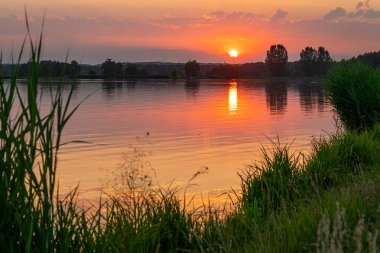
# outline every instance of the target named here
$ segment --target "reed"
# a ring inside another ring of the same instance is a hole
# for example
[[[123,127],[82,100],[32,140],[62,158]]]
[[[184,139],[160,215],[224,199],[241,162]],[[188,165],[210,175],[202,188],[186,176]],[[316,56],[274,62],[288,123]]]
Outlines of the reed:
[[[0,76],[0,181],[0,203],[1,209],[0,221],[1,231],[8,231],[2,234],[0,241],[1,247],[17,252],[28,252],[37,247],[42,252],[51,252],[55,241],[54,224],[57,213],[54,207],[54,194],[56,187],[57,156],[60,148],[62,132],[66,124],[78,106],[69,109],[72,95],[75,87],[75,82],[71,85],[67,98],[63,97],[63,75],[54,89],[49,90],[50,107],[47,113],[42,113],[39,107],[39,73],[42,45],[42,31],[38,40],[34,44],[29,31],[29,24],[26,20],[28,32],[21,49],[17,61],[14,65],[12,76],[8,82]],[[18,85],[18,67],[24,51],[26,40],[30,46],[30,56],[28,68],[28,76],[26,82],[26,99],[21,95]]]
[[[338,65],[335,69],[331,71],[327,77],[326,82],[327,93],[328,99],[333,106],[336,114],[347,130],[354,131],[362,131],[372,127],[379,121],[380,113],[380,72],[375,70],[371,66],[360,63],[343,63]]]

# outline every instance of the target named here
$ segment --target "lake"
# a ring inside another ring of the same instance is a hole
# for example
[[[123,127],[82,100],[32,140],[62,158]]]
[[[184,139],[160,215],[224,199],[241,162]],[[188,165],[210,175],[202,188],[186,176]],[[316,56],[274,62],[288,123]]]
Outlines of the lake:
[[[73,104],[77,104],[92,92],[93,94],[85,100],[68,124],[64,132],[64,142],[71,142],[62,147],[58,167],[59,185],[62,193],[67,192],[79,183],[81,198],[98,198],[101,189],[117,182],[122,174],[121,167],[141,170],[148,176],[161,185],[185,186],[191,183],[188,192],[200,192],[214,196],[229,189],[238,187],[240,183],[237,173],[247,165],[260,158],[261,145],[270,147],[270,139],[277,141],[277,135],[282,145],[292,143],[292,149],[310,151],[311,139],[334,132],[335,126],[330,105],[327,103],[321,81],[317,79],[251,79],[247,80],[147,80],[125,81],[80,80],[73,98]],[[197,171],[200,176],[188,182]]]

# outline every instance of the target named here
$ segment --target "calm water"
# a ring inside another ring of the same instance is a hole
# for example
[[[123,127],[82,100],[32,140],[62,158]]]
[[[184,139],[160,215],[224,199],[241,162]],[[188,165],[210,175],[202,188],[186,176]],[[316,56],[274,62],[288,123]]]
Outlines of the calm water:
[[[157,181],[161,184],[185,184],[198,171],[208,167],[207,173],[201,175],[192,183],[197,183],[190,190],[216,193],[239,185],[238,171],[243,169],[245,165],[260,157],[260,145],[268,143],[267,137],[274,138],[278,135],[282,144],[293,142],[292,148],[308,150],[313,137],[335,131],[330,107],[326,101],[323,89],[318,80],[288,79],[290,80],[202,80],[189,82],[168,80],[112,81],[94,80],[81,80],[76,90],[73,103],[77,104],[89,94],[94,92],[81,106],[68,125],[64,133],[64,141],[77,141],[63,147],[60,157],[59,166],[59,175],[60,189],[64,192],[72,189],[80,182],[81,197],[98,197],[104,182],[115,177],[114,173],[122,161],[136,162],[147,170],[154,169]],[[143,160],[135,160],[136,156]]]

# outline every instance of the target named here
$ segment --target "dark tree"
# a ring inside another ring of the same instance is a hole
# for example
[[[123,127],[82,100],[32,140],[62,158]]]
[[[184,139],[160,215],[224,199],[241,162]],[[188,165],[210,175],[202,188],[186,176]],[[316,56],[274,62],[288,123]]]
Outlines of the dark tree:
[[[200,71],[200,67],[199,63],[194,60],[192,61],[190,60],[184,65],[185,75],[188,78],[194,78],[198,76]]]
[[[137,65],[134,63],[127,63],[125,71],[125,74],[129,76],[136,76],[140,73],[139,72]]]
[[[317,53],[317,74],[319,75],[325,75],[332,62],[332,58],[330,56],[329,52],[323,47],[319,47]]]
[[[314,62],[316,61],[318,56],[317,53],[317,52],[314,48],[310,47],[306,47],[305,49],[301,51],[300,56],[300,61],[309,62]]]
[[[50,61],[41,61],[40,64],[39,68],[39,72],[40,76],[44,77],[51,76],[52,76],[52,62]]]
[[[96,72],[92,69],[91,68],[88,72],[89,75],[96,75]]]
[[[324,47],[320,47],[318,48],[318,52],[317,61],[320,62],[331,62],[332,60],[332,58],[331,58],[329,53],[328,50],[327,51]]]
[[[207,73],[209,76],[220,77],[229,78],[233,78],[238,76],[238,67],[230,64],[221,64],[214,67]]]
[[[301,51],[300,56],[300,62],[302,71],[304,75],[309,75],[307,76],[316,75],[322,75],[326,73],[329,66],[332,61],[332,60],[329,53],[324,47],[319,47],[318,50],[313,49],[315,48],[310,47],[306,47],[305,49]]]
[[[318,54],[316,50],[314,48],[310,47],[307,47],[301,51],[300,56],[300,63],[302,71],[303,74],[308,76],[313,75],[316,73],[316,63],[318,58]]]
[[[122,63],[119,62],[115,64],[115,69],[116,75],[122,75],[123,73],[123,67]]]
[[[47,77],[57,77],[63,74],[65,74],[67,73],[62,71],[67,71],[68,66],[69,64],[61,62],[48,60],[46,60],[40,62],[40,70],[39,68],[40,73],[38,73],[42,76]]]
[[[72,76],[76,76],[80,74],[81,68],[77,61],[73,60],[67,67],[66,72],[67,75]]]
[[[270,72],[273,76],[282,76],[287,75],[287,71],[288,55],[286,48],[281,44],[276,44],[278,45],[272,45],[268,51],[267,52],[267,56],[265,62]]]
[[[148,74],[146,70],[144,69],[138,69],[138,76],[141,77],[148,76]]]
[[[376,51],[378,52],[370,52],[363,54],[360,55],[355,58],[352,58],[351,61],[359,61],[370,65],[375,68],[378,68],[380,65],[380,51]]]
[[[178,75],[177,72],[176,68],[175,70],[174,68],[173,71],[171,73],[171,77],[172,79],[176,79]]]
[[[111,59],[107,59],[106,61],[102,63],[101,68],[103,69],[103,73],[105,77],[114,77],[116,74],[116,63]]]
[[[20,65],[19,71],[19,75],[22,77],[23,77],[27,76],[28,70],[28,65],[31,63],[24,63]]]

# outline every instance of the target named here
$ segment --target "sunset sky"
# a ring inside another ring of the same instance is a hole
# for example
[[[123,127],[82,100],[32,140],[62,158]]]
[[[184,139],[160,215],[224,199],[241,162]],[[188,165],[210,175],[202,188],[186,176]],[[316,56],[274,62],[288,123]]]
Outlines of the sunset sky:
[[[283,43],[287,48],[290,60],[298,60],[300,51],[306,46],[325,46],[336,60],[353,56],[364,52],[380,50],[380,0],[374,0],[361,2],[345,0],[305,0],[301,1],[289,0],[162,0],[64,0],[60,1],[42,0],[1,0],[0,17],[0,48],[6,61],[12,47],[18,49],[25,34],[24,5],[27,10],[33,34],[37,35],[41,25],[41,17],[45,16],[44,39],[44,59],[63,60],[69,48],[70,59],[75,59],[83,63],[102,63],[107,57],[119,61],[148,61],[183,62],[192,59],[202,62],[249,62],[264,61],[267,50],[271,44]],[[239,57],[230,59],[228,52],[232,49],[239,51]]]

